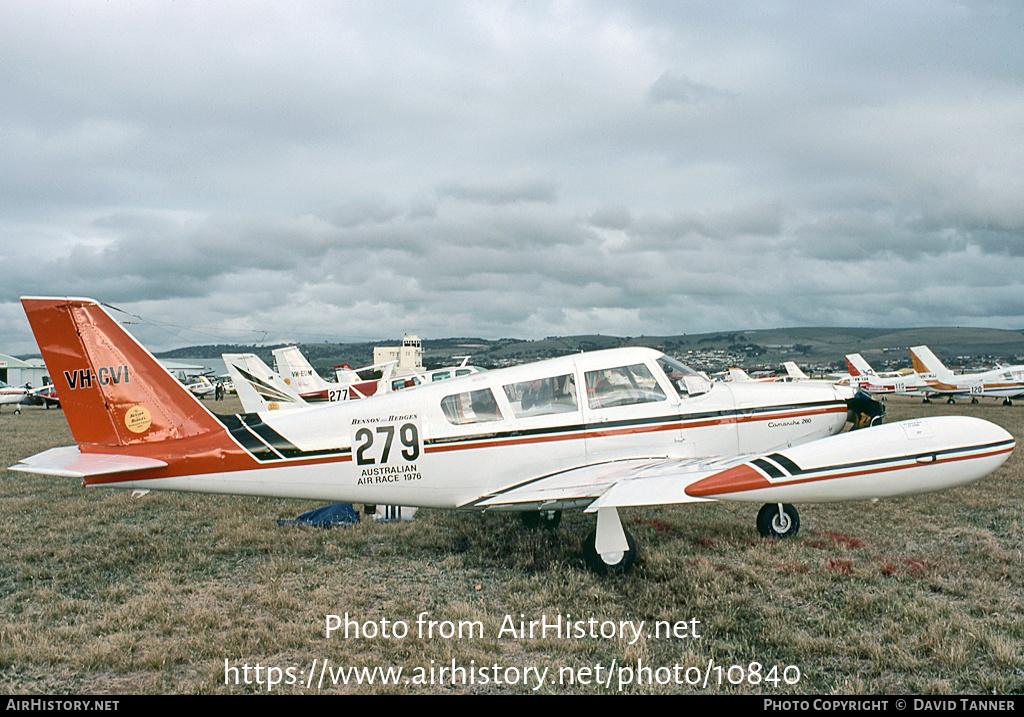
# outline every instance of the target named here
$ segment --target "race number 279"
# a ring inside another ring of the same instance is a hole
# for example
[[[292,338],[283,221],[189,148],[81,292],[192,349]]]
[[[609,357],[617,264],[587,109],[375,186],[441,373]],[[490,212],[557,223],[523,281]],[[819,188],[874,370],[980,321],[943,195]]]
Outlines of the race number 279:
[[[415,423],[405,423],[398,425],[380,425],[373,427],[362,427],[355,432],[353,445],[357,465],[387,464],[391,461],[403,460],[409,462],[416,461],[420,454],[420,444],[419,431]]]

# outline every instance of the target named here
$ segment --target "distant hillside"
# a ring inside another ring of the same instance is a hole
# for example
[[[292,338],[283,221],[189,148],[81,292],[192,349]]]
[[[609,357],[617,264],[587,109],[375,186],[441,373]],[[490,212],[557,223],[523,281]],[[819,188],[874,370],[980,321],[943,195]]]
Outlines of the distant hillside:
[[[845,370],[845,354],[860,353],[877,369],[909,367],[909,347],[926,344],[952,368],[997,363],[1024,363],[1024,331],[944,327],[906,329],[838,328],[800,328],[717,332],[672,336],[621,337],[598,335],[551,337],[539,340],[462,338],[424,339],[424,363],[429,367],[454,363],[469,355],[471,364],[492,368],[572,353],[631,345],[649,346],[673,354],[698,369],[713,372],[736,366],[751,369],[777,370],[783,361],[794,361],[806,370]],[[346,362],[356,368],[372,364],[373,346],[398,345],[398,341],[351,344],[299,344],[302,351],[319,372],[328,375],[333,367]],[[191,346],[159,354],[160,359],[219,358],[224,353],[254,352],[272,366],[272,350],[280,346],[229,345]]]

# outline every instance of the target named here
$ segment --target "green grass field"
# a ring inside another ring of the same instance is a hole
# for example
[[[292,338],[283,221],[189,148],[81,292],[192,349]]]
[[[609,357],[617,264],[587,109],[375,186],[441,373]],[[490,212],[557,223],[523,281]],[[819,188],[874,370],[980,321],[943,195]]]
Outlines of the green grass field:
[[[1020,445],[999,472],[969,487],[943,493],[874,503],[800,506],[802,531],[790,542],[763,541],[753,528],[757,505],[715,504],[624,511],[623,520],[642,548],[635,570],[627,576],[601,579],[585,569],[579,544],[594,525],[592,515],[567,513],[557,531],[526,530],[515,515],[420,511],[414,521],[330,528],[282,527],[276,523],[317,506],[299,501],[86,489],[73,480],[4,472],[0,498],[0,693],[280,693],[658,693],[857,694],[864,693],[1003,694],[1024,692],[1024,459]],[[0,413],[0,458],[3,468],[46,448],[72,443],[62,412],[28,407],[19,415]],[[1023,407],[997,404],[927,404],[890,398],[887,421],[945,412],[978,415],[1004,426],[1021,442]],[[528,629],[541,620],[574,627],[570,633]],[[328,616],[338,616],[337,629],[327,635]],[[210,405],[229,413],[231,402]]]

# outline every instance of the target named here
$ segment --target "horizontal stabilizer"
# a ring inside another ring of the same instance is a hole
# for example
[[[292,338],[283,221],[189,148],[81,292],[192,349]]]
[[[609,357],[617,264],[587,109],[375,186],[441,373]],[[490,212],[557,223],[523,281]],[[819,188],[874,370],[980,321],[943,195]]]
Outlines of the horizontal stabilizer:
[[[166,467],[166,462],[157,459],[135,456],[92,453],[82,453],[76,446],[54,448],[22,460],[14,466],[10,466],[10,470],[38,474],[80,478]]]

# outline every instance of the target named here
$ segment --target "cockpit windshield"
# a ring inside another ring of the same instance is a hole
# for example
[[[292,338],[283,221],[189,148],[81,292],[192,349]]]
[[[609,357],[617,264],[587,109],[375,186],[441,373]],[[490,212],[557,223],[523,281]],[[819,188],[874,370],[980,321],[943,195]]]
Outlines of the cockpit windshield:
[[[665,372],[673,387],[681,398],[703,394],[708,392],[713,384],[709,379],[680,362],[666,355],[658,357],[658,363]]]

